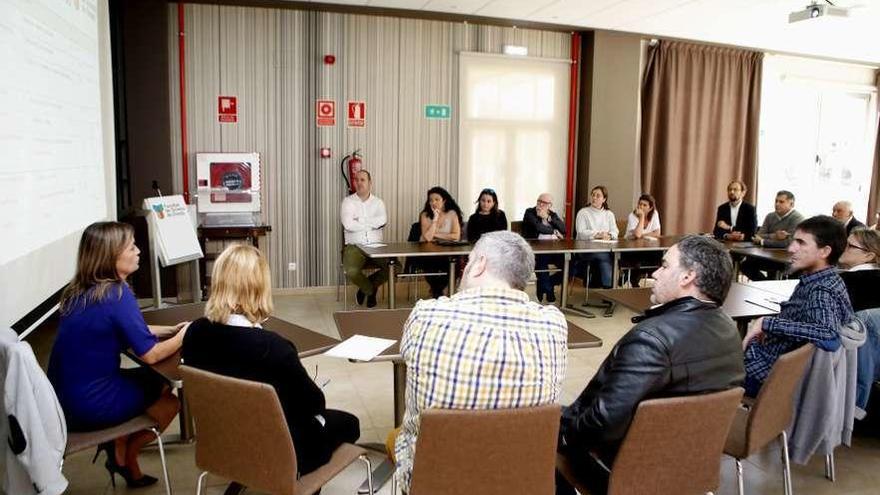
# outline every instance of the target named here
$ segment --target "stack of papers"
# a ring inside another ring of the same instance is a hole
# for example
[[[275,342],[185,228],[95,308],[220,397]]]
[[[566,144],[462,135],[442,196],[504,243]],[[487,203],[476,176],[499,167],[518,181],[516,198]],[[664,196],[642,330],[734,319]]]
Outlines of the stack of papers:
[[[362,361],[370,361],[397,342],[396,340],[371,337],[360,335],[355,335],[325,352],[325,355],[333,357]]]

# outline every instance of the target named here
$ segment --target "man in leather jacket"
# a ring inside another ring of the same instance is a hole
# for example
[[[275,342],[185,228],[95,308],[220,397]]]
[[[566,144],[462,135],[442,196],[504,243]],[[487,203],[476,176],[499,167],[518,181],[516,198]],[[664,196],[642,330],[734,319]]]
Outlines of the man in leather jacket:
[[[615,456],[641,401],[653,398],[707,393],[740,386],[745,376],[741,341],[735,323],[719,309],[728,292],[732,277],[732,260],[720,243],[707,237],[687,236],[665,253],[661,267],[653,273],[652,303],[658,304],[633,320],[636,325],[620,339],[581,395],[562,411],[559,452],[568,457],[575,471],[594,494],[607,492],[608,479]],[[557,494],[573,494],[575,490],[557,474]]]

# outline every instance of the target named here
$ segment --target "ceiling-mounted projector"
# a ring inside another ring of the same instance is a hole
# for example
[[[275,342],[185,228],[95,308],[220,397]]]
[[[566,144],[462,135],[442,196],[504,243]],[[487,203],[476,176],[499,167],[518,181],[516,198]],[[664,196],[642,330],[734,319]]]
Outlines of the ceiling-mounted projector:
[[[814,2],[806,7],[802,10],[790,13],[789,18],[789,23],[793,23],[823,17],[849,17],[849,9],[832,5],[827,3],[818,3]]]

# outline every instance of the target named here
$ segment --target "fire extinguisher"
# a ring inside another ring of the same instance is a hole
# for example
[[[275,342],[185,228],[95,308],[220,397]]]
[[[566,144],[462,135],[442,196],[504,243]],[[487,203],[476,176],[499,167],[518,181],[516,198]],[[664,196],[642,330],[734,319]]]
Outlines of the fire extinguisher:
[[[349,194],[353,194],[356,190],[354,182],[354,177],[356,173],[363,169],[363,163],[359,154],[360,150],[358,149],[343,158],[340,164],[340,170],[343,178],[349,190]],[[348,174],[346,177],[346,161],[347,163]]]

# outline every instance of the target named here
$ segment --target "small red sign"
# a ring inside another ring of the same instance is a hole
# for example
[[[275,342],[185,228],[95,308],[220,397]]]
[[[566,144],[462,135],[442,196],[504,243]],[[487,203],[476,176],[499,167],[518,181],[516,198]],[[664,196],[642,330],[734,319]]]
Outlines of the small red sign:
[[[347,108],[348,112],[347,119],[347,126],[354,128],[364,128],[366,123],[366,105],[364,101],[347,101]]]
[[[233,123],[237,122],[237,97],[233,96],[218,96],[218,120],[222,123]]]
[[[316,105],[316,119],[318,127],[335,126],[336,124],[335,100],[317,100]]]

